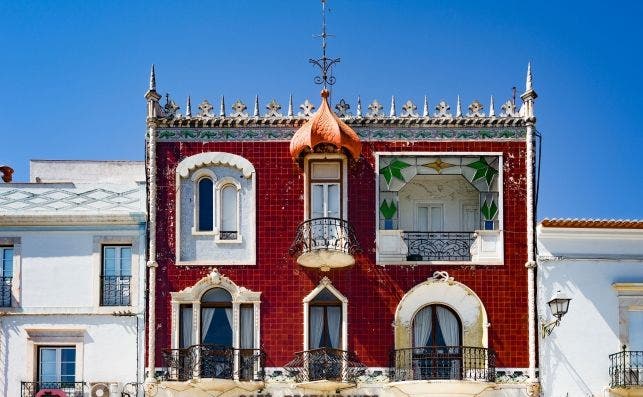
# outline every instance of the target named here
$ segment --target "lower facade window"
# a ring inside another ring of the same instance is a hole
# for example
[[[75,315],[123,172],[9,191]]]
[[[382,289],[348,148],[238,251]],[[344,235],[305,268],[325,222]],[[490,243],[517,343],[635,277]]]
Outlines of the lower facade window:
[[[40,384],[40,388],[57,389],[73,388],[76,381],[76,351],[75,347],[40,347],[38,353],[39,358],[38,379]]]
[[[131,267],[132,257],[132,246],[103,246],[103,253],[101,282],[101,306],[130,306],[131,288],[132,271]]]
[[[13,275],[13,247],[0,247],[0,307],[10,307],[12,302],[11,299],[11,295]]]

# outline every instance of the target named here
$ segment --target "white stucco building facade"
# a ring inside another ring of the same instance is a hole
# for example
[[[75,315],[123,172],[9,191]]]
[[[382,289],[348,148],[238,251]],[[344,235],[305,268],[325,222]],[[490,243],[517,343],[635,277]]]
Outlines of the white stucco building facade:
[[[145,175],[143,162],[79,161],[32,161],[30,183],[9,183],[0,185],[0,262],[2,266],[0,298],[0,395],[31,397],[50,394],[71,396],[86,395],[121,396],[122,391],[134,394],[143,378],[145,319]]]
[[[539,336],[539,364],[543,395],[548,397],[581,396],[643,396],[643,221],[622,221],[544,220],[538,227],[538,310],[541,326],[553,317],[547,302],[558,290],[571,299],[568,312],[549,336]]]

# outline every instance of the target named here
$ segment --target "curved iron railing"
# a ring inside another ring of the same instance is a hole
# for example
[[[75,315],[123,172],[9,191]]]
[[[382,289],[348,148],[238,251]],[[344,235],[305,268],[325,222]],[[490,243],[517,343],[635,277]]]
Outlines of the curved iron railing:
[[[408,248],[407,260],[412,261],[471,261],[471,256],[470,250],[475,238],[475,232],[430,232],[404,231],[402,236]]]
[[[298,227],[296,236],[289,250],[290,255],[297,257],[305,253],[320,250],[327,250],[344,252],[353,255],[357,252],[361,251],[353,228],[346,220],[326,217],[327,218],[315,218],[302,222]]]
[[[85,397],[86,386],[86,382],[21,382],[21,397],[35,397],[38,392],[45,390],[45,396],[46,394],[46,390],[61,390],[69,397]]]
[[[328,348],[319,348],[295,353],[295,358],[283,367],[293,377],[297,383],[324,380],[352,383],[365,372],[366,366],[360,362],[354,352]]]
[[[610,387],[614,388],[627,387],[643,387],[643,351],[624,351],[609,355],[610,363]]]
[[[485,381],[491,382],[495,381],[495,352],[491,349],[475,347],[457,346],[425,346],[419,347],[394,350],[393,355],[394,381],[421,380],[452,380]]]
[[[265,354],[261,349],[237,349],[225,346],[213,345],[195,345],[182,349],[171,349],[163,351],[163,357],[168,370],[167,379],[174,381],[184,381],[194,378],[212,378],[248,381],[262,380],[264,376]]]

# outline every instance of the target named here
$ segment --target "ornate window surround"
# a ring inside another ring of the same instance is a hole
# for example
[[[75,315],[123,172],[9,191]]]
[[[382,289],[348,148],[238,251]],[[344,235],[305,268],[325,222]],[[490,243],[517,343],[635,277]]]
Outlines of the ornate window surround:
[[[242,304],[252,304],[254,315],[254,349],[260,349],[260,298],[261,292],[255,292],[236,285],[233,281],[219,273],[218,269],[215,268],[211,273],[201,279],[191,287],[186,288],[178,292],[171,292],[172,327],[171,348],[176,350],[180,345],[179,338],[180,316],[180,305],[191,304],[193,312],[192,317],[192,340],[195,344],[199,344],[201,339],[200,331],[201,315],[201,297],[208,291],[213,288],[220,288],[224,289],[230,293],[232,297],[233,339],[233,348],[239,348],[240,344],[240,336],[239,332],[240,320],[240,308]]]
[[[20,282],[22,278],[21,275],[21,237],[4,237],[0,236],[0,246],[7,246],[13,248],[13,261],[11,295],[11,307],[2,307],[0,310],[5,311],[9,311],[20,307],[21,297],[21,287]]]
[[[315,288],[302,300],[303,304],[303,351],[308,350],[309,334],[309,326],[308,328],[310,302],[324,289],[327,289],[341,301],[342,305],[342,321],[341,350],[348,351],[348,298],[346,297],[333,286],[331,280],[327,277],[323,277]]]
[[[621,345],[630,346],[629,333],[629,318],[628,313],[634,311],[636,312],[643,311],[643,283],[614,283],[612,286],[616,292],[618,298],[619,308],[619,338]]]
[[[398,305],[395,314],[394,328],[395,338],[395,349],[411,348],[413,339],[413,321],[417,313],[423,308],[431,304],[441,304],[453,310],[461,320],[463,336],[462,342],[463,346],[488,348],[488,319],[485,307],[476,293],[464,284],[457,282],[445,272],[437,271],[424,282],[413,287],[403,296]]]

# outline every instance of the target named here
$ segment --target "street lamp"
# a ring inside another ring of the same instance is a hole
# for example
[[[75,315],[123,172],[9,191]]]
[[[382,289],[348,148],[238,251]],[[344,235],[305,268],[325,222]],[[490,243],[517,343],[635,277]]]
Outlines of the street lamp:
[[[552,333],[553,329],[560,324],[562,317],[567,313],[571,299],[566,297],[559,289],[551,298],[547,303],[552,313],[555,318],[547,322],[541,319],[542,325],[541,323],[542,338],[544,338]]]

